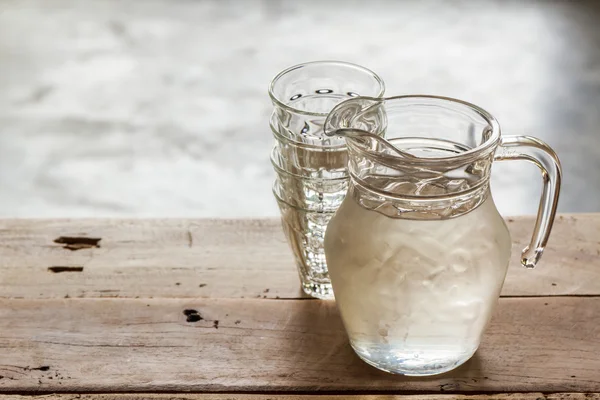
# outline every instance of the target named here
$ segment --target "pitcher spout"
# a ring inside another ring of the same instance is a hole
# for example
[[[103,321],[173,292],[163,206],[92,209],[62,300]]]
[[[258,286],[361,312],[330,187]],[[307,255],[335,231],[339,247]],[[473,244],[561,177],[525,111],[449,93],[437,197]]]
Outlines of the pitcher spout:
[[[336,106],[329,114],[325,122],[324,131],[327,136],[339,136],[360,146],[366,148],[385,154],[392,155],[404,158],[416,158],[413,155],[398,148],[393,144],[385,139],[385,135],[387,126],[387,118],[384,106],[385,98],[358,97],[343,102]]]

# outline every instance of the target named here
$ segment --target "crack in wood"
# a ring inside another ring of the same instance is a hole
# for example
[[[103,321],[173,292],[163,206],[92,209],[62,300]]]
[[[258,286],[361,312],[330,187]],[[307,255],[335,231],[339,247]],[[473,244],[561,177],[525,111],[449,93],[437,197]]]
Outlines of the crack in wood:
[[[46,371],[50,370],[50,367],[48,366],[39,366],[41,367],[34,368],[30,368],[28,369],[32,371],[36,370],[41,371]]]
[[[118,345],[104,344],[94,344],[68,343],[48,341],[43,341],[35,340],[34,342],[38,343],[58,345],[66,346],[79,347],[94,347],[117,348],[188,348],[193,346],[175,345],[156,345],[134,344],[122,344]]]
[[[72,272],[83,272],[84,268],[83,266],[50,266],[52,267],[48,267],[48,271],[53,273]]]

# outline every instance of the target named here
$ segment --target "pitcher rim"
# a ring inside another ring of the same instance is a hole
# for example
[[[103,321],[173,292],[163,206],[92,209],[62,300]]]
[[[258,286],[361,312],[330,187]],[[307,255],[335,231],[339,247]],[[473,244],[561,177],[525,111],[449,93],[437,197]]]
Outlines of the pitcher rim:
[[[336,132],[348,130],[368,132],[354,128],[342,128],[327,132],[330,117],[337,108],[341,107],[348,102],[363,99],[384,103],[391,100],[430,99],[459,104],[466,107],[475,112],[487,122],[490,126],[492,131],[490,137],[486,139],[483,143],[466,151],[454,155],[439,157],[429,157],[425,158],[417,157],[414,159],[406,159],[407,162],[430,163],[444,162],[453,161],[471,156],[480,154],[491,148],[497,147],[500,142],[501,134],[501,129],[498,121],[491,113],[481,107],[469,102],[455,98],[435,95],[415,94],[403,95],[387,97],[380,97],[360,96],[346,100],[338,104],[332,109],[327,118],[324,125],[324,131],[327,136],[336,136]],[[400,139],[403,137],[395,137],[391,138],[383,137],[385,141],[389,142],[391,146],[395,147],[390,141]]]
[[[322,117],[326,117],[330,114],[326,112],[324,113],[307,111],[292,107],[284,103],[275,96],[274,91],[276,82],[283,76],[288,73],[300,68],[317,64],[341,65],[342,66],[352,67],[372,75],[379,86],[378,96],[373,98],[381,98],[385,92],[385,84],[382,78],[372,70],[363,66],[351,62],[332,60],[318,60],[297,64],[289,67],[278,73],[271,81],[268,88],[268,92],[271,99],[278,107],[291,111],[297,114]]]

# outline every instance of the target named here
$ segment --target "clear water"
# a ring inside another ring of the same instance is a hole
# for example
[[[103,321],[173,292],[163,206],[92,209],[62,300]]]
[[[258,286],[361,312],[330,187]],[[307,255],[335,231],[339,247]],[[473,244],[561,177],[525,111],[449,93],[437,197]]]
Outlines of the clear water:
[[[510,255],[510,238],[506,226],[497,211],[490,196],[481,206],[459,217],[443,220],[412,220],[392,218],[361,207],[350,194],[329,224],[325,238],[326,257],[337,303],[352,346],[358,355],[369,364],[385,371],[408,375],[431,375],[448,371],[467,361],[475,352],[497,301],[506,272]]]

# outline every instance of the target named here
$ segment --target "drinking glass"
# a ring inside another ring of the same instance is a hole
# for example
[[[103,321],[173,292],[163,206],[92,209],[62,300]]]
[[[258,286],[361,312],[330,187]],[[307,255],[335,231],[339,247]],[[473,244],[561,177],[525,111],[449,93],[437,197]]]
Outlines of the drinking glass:
[[[325,135],[323,129],[326,117],[333,107],[343,101],[360,95],[378,97],[384,94],[384,82],[373,72],[361,66],[337,61],[320,61],[296,65],[281,72],[272,81],[269,87],[269,94],[274,107],[270,125],[277,143],[270,158],[278,175],[273,190],[282,214],[282,224],[295,258],[304,292],[316,298],[332,298],[333,294],[323,250],[323,237],[327,223],[345,196],[348,184],[347,165],[347,153],[344,139]]]

